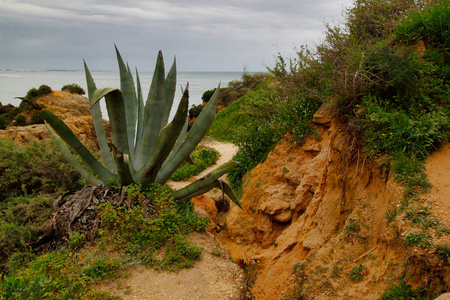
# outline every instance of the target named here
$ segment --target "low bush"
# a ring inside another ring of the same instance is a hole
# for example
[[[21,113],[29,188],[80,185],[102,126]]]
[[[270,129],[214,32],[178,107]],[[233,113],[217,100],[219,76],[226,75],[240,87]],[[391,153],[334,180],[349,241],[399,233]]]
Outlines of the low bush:
[[[79,188],[83,182],[80,175],[68,164],[62,155],[51,142],[33,142],[23,146],[11,141],[4,140],[0,140],[0,202],[9,196],[30,195],[40,193],[54,193],[60,190],[65,190]]]
[[[35,240],[42,235],[45,228],[45,223],[50,219],[54,198],[49,195],[37,195],[35,196],[28,196],[10,197],[0,202],[0,258],[1,270],[4,272],[18,267],[29,261],[35,255],[25,245],[30,242]]]
[[[24,115],[20,114],[16,116],[14,121],[14,125],[17,126],[23,126],[27,125],[26,118]]]
[[[30,89],[27,93],[25,97],[29,99],[30,100],[35,100],[40,97],[51,93],[52,91],[51,87],[50,87],[47,85],[41,85],[38,89],[34,88]]]
[[[201,104],[197,105],[192,105],[192,106],[189,110],[189,118],[196,118],[200,114],[203,109],[203,105]]]
[[[266,73],[260,73],[250,74],[244,73],[241,79],[229,82],[228,87],[220,89],[219,98],[219,105],[224,107],[228,107],[232,103],[243,96],[250,92],[270,77],[270,74]],[[203,93],[202,100],[207,103],[215,91],[215,90],[208,90]]]
[[[444,244],[439,244],[435,246],[436,250],[437,251],[440,258],[448,263],[450,263],[450,245],[448,244],[442,245]]]
[[[86,94],[85,90],[77,84],[73,83],[73,84],[64,85],[61,89],[61,91],[67,91],[71,93],[74,93],[82,95]]]
[[[423,231],[419,230],[407,234],[404,239],[406,244],[410,246],[418,246],[423,249],[428,248],[432,245],[431,242],[431,238],[428,234]]]
[[[425,295],[426,293],[426,289],[422,286],[420,286],[415,289],[414,289],[403,280],[402,280],[397,284],[395,284],[386,289],[384,293],[383,292],[382,300],[387,300],[410,299],[426,299]]]
[[[142,261],[148,263],[155,268],[172,270],[191,267],[192,261],[200,257],[199,249],[190,245],[185,236],[194,231],[203,231],[209,224],[209,219],[199,219],[193,209],[191,202],[175,203],[171,195],[170,189],[154,184],[148,191],[154,202],[154,212],[147,212],[140,206],[130,209],[123,207],[115,207],[108,203],[102,206],[100,216],[101,221],[100,244],[105,245],[112,245],[117,249],[133,255],[138,255]],[[165,247],[165,254],[161,259],[154,256],[161,247]]]

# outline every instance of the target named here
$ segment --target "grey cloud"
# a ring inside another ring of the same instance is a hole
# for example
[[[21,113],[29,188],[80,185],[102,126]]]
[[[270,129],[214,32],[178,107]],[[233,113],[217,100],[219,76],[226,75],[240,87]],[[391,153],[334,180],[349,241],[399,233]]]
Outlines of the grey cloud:
[[[177,56],[180,69],[189,70],[240,70],[244,67],[257,71],[264,70],[264,63],[271,63],[277,50],[288,53],[293,52],[293,48],[309,41],[318,40],[324,28],[323,22],[341,18],[342,2],[350,0],[330,0],[304,1],[282,0],[277,1],[255,0],[240,1],[196,0],[192,1],[172,0],[168,1],[96,0],[59,1],[49,0],[0,0],[0,68],[39,68],[43,69],[64,68],[79,68],[81,58],[90,59],[97,69],[115,69],[114,56],[110,46],[115,42],[132,65],[150,61],[159,49],[163,49],[167,57]]]

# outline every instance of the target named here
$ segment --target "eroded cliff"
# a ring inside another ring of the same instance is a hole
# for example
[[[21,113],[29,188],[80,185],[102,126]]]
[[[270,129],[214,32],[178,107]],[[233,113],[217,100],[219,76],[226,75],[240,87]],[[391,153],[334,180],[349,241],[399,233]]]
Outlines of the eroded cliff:
[[[226,218],[226,225],[218,236],[229,248],[234,259],[248,269],[255,279],[252,292],[256,299],[278,299],[296,293],[319,299],[379,299],[386,288],[406,276],[416,285],[423,283],[440,288],[450,282],[448,274],[449,266],[429,251],[405,246],[401,239],[414,229],[400,212],[389,224],[386,218],[389,209],[395,209],[402,200],[402,188],[381,162],[364,158],[362,150],[352,135],[332,119],[331,114],[325,106],[316,113],[313,121],[319,133],[307,139],[303,145],[292,144],[287,137],[271,152],[265,162],[257,166],[245,179],[242,200],[244,211],[233,205]],[[426,196],[415,204],[432,205]],[[448,243],[448,236],[434,237]],[[449,220],[441,216],[441,225]]]

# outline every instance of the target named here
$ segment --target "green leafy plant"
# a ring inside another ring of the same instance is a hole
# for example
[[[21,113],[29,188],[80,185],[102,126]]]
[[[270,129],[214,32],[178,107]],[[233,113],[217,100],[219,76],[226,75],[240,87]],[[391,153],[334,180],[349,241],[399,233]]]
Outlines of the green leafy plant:
[[[366,267],[362,264],[360,264],[352,269],[349,274],[349,276],[350,280],[354,282],[358,281],[358,282],[363,280],[363,279],[366,274],[367,267]]]
[[[98,184],[125,186],[134,183],[140,183],[144,191],[152,183],[164,184],[176,170],[189,156],[208,131],[215,114],[218,96],[218,90],[205,107],[186,136],[187,126],[188,100],[189,94],[187,85],[173,120],[167,124],[175,93],[176,79],[176,67],[175,60],[166,77],[162,53],[159,52],[152,82],[147,100],[144,104],[139,76],[136,72],[136,89],[130,68],[124,62],[116,47],[121,83],[121,89],[109,88],[97,89],[88,67],[84,63],[88,90],[88,95],[91,107],[91,112],[103,162],[103,165],[94,157],[63,122],[46,109],[41,110],[41,114],[47,123],[52,138],[72,165],[91,183]],[[173,193],[175,198],[180,201],[206,192],[215,187],[222,188],[236,204],[240,205],[230,188],[217,179],[239,164],[232,160],[219,167],[207,177]],[[103,98],[105,98],[112,134],[112,142],[107,142],[99,102]],[[96,176],[78,164],[66,145],[70,146],[83,160]]]
[[[224,255],[224,251],[221,249],[217,247],[213,247],[211,250],[211,252],[214,256],[221,257]]]
[[[132,209],[125,207],[116,207],[109,203],[103,204],[100,211],[101,228],[99,232],[101,245],[111,245],[116,249],[137,257],[143,262],[150,264],[153,268],[172,270],[190,267],[196,259],[200,257],[201,252],[199,248],[191,245],[185,236],[192,232],[205,230],[209,225],[209,220],[205,218],[199,218],[193,210],[191,202],[176,203],[169,188],[155,184],[151,184],[149,191],[154,201],[151,211],[144,205],[139,205]],[[135,185],[132,189],[132,195],[138,199],[144,200],[143,195]],[[154,256],[163,246],[165,255]]]
[[[448,263],[450,263],[450,248],[449,244],[444,244],[446,245],[440,244],[439,244],[435,246],[435,247],[441,259],[442,259]]]
[[[402,280],[397,284],[391,285],[390,287],[386,289],[384,293],[383,292],[382,300],[388,300],[409,299],[424,299],[424,293],[427,291],[422,287],[420,286],[415,289],[414,289],[403,280]]]
[[[405,215],[404,219],[409,219],[411,222],[411,226],[418,226],[418,225],[422,226],[427,229],[431,227],[437,227],[438,224],[439,226],[439,221],[437,219],[433,219],[429,218],[429,216],[428,207],[420,208],[420,209],[416,207],[412,206],[411,206],[405,211]]]
[[[388,209],[384,218],[386,219],[388,223],[394,220],[397,215],[397,209],[395,208],[393,209]]]
[[[345,227],[345,239],[348,240],[358,238],[360,237],[359,234],[361,231],[361,227],[359,223],[352,219],[351,218],[349,222]]]
[[[436,230],[436,234],[437,236],[441,236],[446,234],[450,234],[450,227],[449,227],[445,225],[440,225],[438,226],[437,226]]]
[[[423,249],[427,248],[431,246],[430,236],[424,232],[419,230],[420,231],[416,231],[412,232],[406,236],[405,237],[405,243],[410,246],[418,246],[422,248]]]

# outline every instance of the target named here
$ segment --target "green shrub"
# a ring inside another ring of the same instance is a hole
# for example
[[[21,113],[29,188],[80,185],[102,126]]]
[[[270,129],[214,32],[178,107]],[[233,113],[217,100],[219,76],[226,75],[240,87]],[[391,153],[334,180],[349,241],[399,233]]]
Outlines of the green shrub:
[[[30,119],[30,124],[43,124],[45,123],[44,120],[38,111],[32,111]]]
[[[438,253],[439,257],[448,263],[450,263],[450,248],[449,244],[444,244],[446,245],[440,244],[439,244],[435,247]]]
[[[414,44],[421,40],[431,46],[446,49],[446,54],[449,54],[448,50],[450,46],[450,6],[448,5],[448,1],[439,0],[437,1],[432,1],[430,5],[423,10],[413,11],[405,15],[400,23],[395,27],[395,34],[398,40],[406,44]]]
[[[202,231],[210,224],[208,219],[199,219],[194,211],[191,202],[175,203],[171,195],[170,189],[155,184],[152,185],[148,194],[153,197],[154,205],[154,211],[149,219],[145,214],[143,207],[138,206],[133,209],[128,209],[124,207],[115,207],[108,203],[102,205],[100,216],[102,227],[99,233],[101,244],[112,245],[117,249],[139,256],[142,261],[149,263],[155,268],[168,269],[185,268],[190,266],[194,260],[199,258],[200,253],[198,248],[190,246],[190,242],[183,236],[195,231]],[[156,258],[155,254],[161,247],[165,247],[165,255],[161,258]]]
[[[414,5],[414,1],[410,0],[403,1],[399,0],[390,1],[378,0],[356,0],[351,8],[347,12],[347,21],[346,25],[352,38],[356,39],[361,42],[372,41],[386,37],[393,31],[396,21],[401,17],[403,13]]]
[[[410,246],[418,246],[422,248],[423,249],[427,248],[431,246],[431,238],[429,235],[422,231],[416,231],[412,232],[406,236],[405,237],[405,243]]]
[[[255,123],[249,123],[247,128],[242,129],[240,133],[236,133],[235,141],[239,147],[239,151],[233,159],[241,163],[228,173],[229,178],[234,187],[238,189],[241,185],[243,176],[252,169],[259,163],[264,161],[269,153],[287,132],[292,132],[292,142],[300,143],[316,130],[310,124],[313,115],[320,105],[319,101],[308,99],[296,99],[288,102],[281,103],[278,112],[273,114],[271,118],[256,120],[252,121]],[[245,97],[239,100],[243,100]]]
[[[27,125],[26,118],[24,115],[20,114],[15,117],[14,125],[19,126],[23,126]]]
[[[47,85],[41,85],[38,90],[39,96],[41,96],[46,95],[51,93],[52,91],[51,87],[50,87]]]
[[[177,169],[171,177],[171,180],[178,181],[182,180],[186,180],[198,174],[204,170],[209,166],[215,164],[219,157],[219,153],[214,149],[201,144],[202,145],[197,146],[195,150],[191,153],[191,159],[193,164],[185,162]]]
[[[220,91],[219,102],[223,107],[227,107],[236,100],[240,98],[251,91],[270,77],[269,73],[259,73],[251,74],[243,73],[241,80],[229,81],[227,88],[221,88]],[[208,102],[215,90],[209,90],[204,92],[202,99],[204,102]]]
[[[73,84],[64,85],[61,89],[61,91],[67,91],[71,93],[74,93],[82,95],[86,94],[85,90],[77,84],[73,83]]]
[[[362,281],[366,273],[367,267],[366,267],[362,264],[359,265],[353,268],[349,274],[349,277],[351,281],[356,282]]]
[[[198,117],[198,116],[203,109],[203,105],[201,104],[197,105],[192,105],[192,106],[189,110],[189,118],[194,118]]]
[[[1,114],[0,117],[0,129],[6,129],[7,125],[10,123],[11,119],[5,114]]]
[[[32,100],[38,98],[40,95],[38,89],[34,88],[31,88],[27,93],[25,97],[29,99],[30,100]]]
[[[62,189],[66,190],[80,187],[81,177],[71,166],[67,164],[61,153],[56,149],[52,143],[46,142],[33,142],[23,146],[11,141],[1,140],[0,143],[0,202],[10,195],[30,195],[36,193],[53,193]]]
[[[31,196],[9,197],[0,202],[0,262],[2,271],[18,268],[35,256],[25,246],[26,243],[36,240],[41,236],[45,227],[45,222],[49,220],[51,216],[52,206],[54,198],[48,195]]]
[[[47,85],[42,85],[38,88],[40,89],[32,88],[27,92],[27,93],[25,97],[29,99],[30,100],[35,100],[40,97],[51,93],[52,91],[51,87],[50,87]]]
[[[424,295],[426,291],[423,287],[419,287],[415,290],[403,280],[402,280],[397,284],[391,285],[390,287],[386,289],[384,293],[383,292],[382,300],[386,300],[415,299],[424,299]]]

